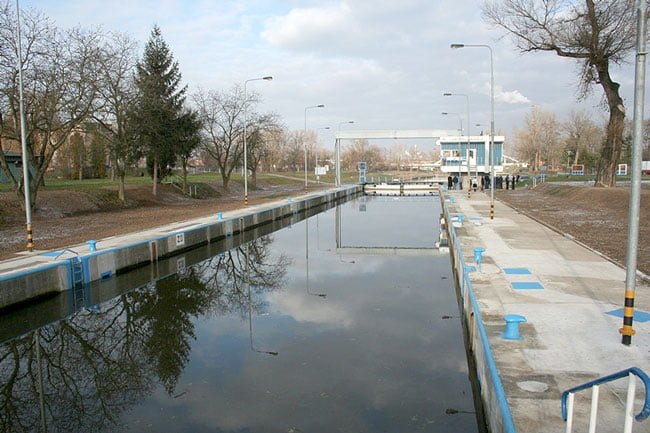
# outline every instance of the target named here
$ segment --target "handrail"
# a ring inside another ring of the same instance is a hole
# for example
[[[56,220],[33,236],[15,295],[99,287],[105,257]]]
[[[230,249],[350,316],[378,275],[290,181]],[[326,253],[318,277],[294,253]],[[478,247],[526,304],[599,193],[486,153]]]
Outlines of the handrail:
[[[650,377],[640,369],[636,367],[632,367],[627,369],[602,377],[564,391],[561,397],[561,403],[562,417],[565,422],[567,419],[567,406],[566,402],[569,394],[590,388],[597,385],[629,376],[630,373],[635,375],[641,379],[645,387],[645,401],[642,410],[634,417],[638,421],[643,421],[650,416],[650,395],[648,392],[648,388],[650,384]]]
[[[492,379],[493,388],[501,413],[504,431],[507,433],[516,433],[517,431],[507,400],[504,388],[494,359],[486,330],[482,320],[481,313],[472,284],[460,246],[460,242],[458,238],[453,224],[448,224],[448,229],[451,234],[451,239],[455,254],[460,262],[460,267],[462,274],[461,278],[463,283],[467,284],[469,297],[474,314],[475,322],[478,333],[483,349],[483,356],[488,372]],[[448,207],[444,206],[444,213],[447,221],[451,221],[450,214]],[[442,194],[443,200],[446,195]]]

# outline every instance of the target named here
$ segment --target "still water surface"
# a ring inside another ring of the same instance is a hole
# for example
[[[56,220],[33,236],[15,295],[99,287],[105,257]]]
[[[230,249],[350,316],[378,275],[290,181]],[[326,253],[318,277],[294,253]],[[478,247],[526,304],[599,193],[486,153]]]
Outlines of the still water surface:
[[[477,428],[449,257],[431,250],[438,233],[439,198],[377,198],[363,197],[216,255],[206,255],[184,267],[182,257],[174,258],[181,270],[55,322],[6,341],[0,348],[0,429],[7,432],[476,432]]]

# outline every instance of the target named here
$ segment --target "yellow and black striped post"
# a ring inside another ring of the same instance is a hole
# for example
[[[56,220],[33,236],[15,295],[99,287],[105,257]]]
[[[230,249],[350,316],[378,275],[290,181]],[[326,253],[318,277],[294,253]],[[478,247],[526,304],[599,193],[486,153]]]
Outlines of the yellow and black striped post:
[[[625,290],[625,301],[623,323],[623,327],[618,330],[622,335],[622,343],[625,345],[630,345],[632,337],[636,332],[633,328],[634,303],[635,291],[631,290]]]
[[[27,248],[29,252],[32,252],[33,250],[33,235],[32,228],[31,224],[28,224],[27,227]]]

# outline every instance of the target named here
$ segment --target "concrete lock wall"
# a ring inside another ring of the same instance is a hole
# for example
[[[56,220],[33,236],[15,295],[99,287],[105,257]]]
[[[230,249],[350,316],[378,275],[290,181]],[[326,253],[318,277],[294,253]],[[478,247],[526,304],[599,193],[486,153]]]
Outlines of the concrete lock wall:
[[[85,284],[102,279],[109,279],[113,276],[184,252],[209,243],[225,239],[226,241],[236,235],[270,223],[303,214],[307,215],[309,210],[324,205],[350,199],[362,193],[362,187],[356,185],[331,190],[297,199],[290,198],[284,201],[272,203],[266,206],[259,206],[246,213],[229,218],[218,219],[208,223],[189,222],[184,226],[171,228],[166,231],[163,227],[148,239],[141,240],[128,244],[128,235],[125,236],[125,244],[84,254],[78,253],[76,257],[57,260],[45,264],[29,266],[6,272],[0,276],[0,309],[71,289],[75,286],[75,282]],[[75,266],[78,272],[75,276]],[[229,241],[224,244],[228,247]]]
[[[462,309],[461,314],[466,326],[468,341],[468,349],[475,363],[477,379],[479,383],[481,399],[484,407],[487,424],[491,433],[516,433],[510,409],[505,396],[505,392],[493,357],[485,327],[481,316],[481,312],[471,282],[470,273],[475,271],[474,267],[466,263],[465,255],[461,248],[452,219],[451,207],[453,202],[442,193],[440,194],[450,248],[453,267],[455,272],[456,282],[461,298]]]

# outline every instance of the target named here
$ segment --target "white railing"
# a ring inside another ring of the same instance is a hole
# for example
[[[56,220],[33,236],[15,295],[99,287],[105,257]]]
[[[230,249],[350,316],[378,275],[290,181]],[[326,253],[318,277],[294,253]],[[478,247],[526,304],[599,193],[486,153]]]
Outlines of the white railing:
[[[623,378],[628,376],[628,386],[625,413],[624,433],[631,433],[634,419],[641,421],[645,420],[650,414],[650,396],[648,393],[648,387],[650,384],[650,379],[643,371],[635,367],[633,367],[586,383],[567,390],[562,393],[561,401],[562,417],[566,422],[566,433],[571,433],[573,426],[573,415],[574,399],[575,393],[591,388],[592,392],[591,407],[589,423],[589,433],[595,433],[598,413],[599,385]],[[643,409],[634,417],[634,405],[636,386],[636,380],[635,376],[641,379],[645,387],[645,395]]]

